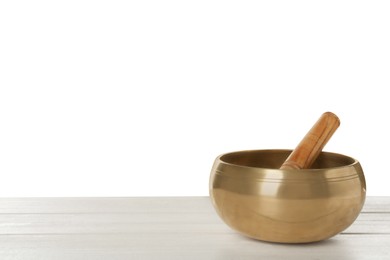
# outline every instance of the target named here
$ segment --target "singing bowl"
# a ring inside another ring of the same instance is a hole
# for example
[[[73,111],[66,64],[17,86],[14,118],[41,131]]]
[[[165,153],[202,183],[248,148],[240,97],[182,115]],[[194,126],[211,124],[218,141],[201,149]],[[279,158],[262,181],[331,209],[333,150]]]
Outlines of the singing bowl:
[[[233,152],[221,155],[216,158],[210,176],[210,196],[214,207],[219,215],[226,224],[238,232],[255,239],[271,242],[288,243],[303,243],[314,242],[330,238],[344,230],[353,223],[359,214],[364,204],[366,193],[366,185],[363,171],[359,162],[353,158],[340,154],[325,152],[321,153],[311,169],[295,170],[291,169],[285,170],[278,169],[292,150],[253,150]]]

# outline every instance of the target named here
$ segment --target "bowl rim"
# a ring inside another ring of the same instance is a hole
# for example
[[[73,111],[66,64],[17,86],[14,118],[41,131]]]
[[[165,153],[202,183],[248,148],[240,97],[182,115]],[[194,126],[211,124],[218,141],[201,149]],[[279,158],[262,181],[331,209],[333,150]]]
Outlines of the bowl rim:
[[[224,161],[222,157],[226,155],[235,153],[266,152],[290,152],[293,150],[287,149],[258,149],[256,150],[242,150],[221,154],[216,159],[212,171],[217,175],[222,175],[226,177],[241,179],[245,179],[250,178],[265,181],[279,182],[281,180],[290,182],[313,181],[317,182],[324,179],[327,181],[343,181],[358,178],[359,176],[364,178],[364,173],[359,161],[352,157],[337,153],[321,151],[324,153],[335,156],[346,157],[353,162],[349,164],[340,166],[326,168],[292,169],[282,169],[274,168],[258,167],[236,164]],[[244,171],[246,175],[242,175]]]
[[[319,171],[349,167],[359,164],[359,161],[353,157],[345,155],[344,154],[325,151],[321,151],[321,153],[328,154],[328,155],[344,157],[354,161],[350,164],[340,166],[325,168],[320,168],[298,169],[282,169],[261,167],[257,167],[238,164],[231,163],[223,160],[222,157],[233,154],[243,153],[258,152],[292,152],[292,150],[290,149],[249,149],[247,150],[240,150],[224,153],[217,156],[216,160],[220,161],[220,163],[237,167],[249,168],[258,169],[277,170],[284,171],[293,171],[291,172],[297,171],[301,172],[302,171]]]

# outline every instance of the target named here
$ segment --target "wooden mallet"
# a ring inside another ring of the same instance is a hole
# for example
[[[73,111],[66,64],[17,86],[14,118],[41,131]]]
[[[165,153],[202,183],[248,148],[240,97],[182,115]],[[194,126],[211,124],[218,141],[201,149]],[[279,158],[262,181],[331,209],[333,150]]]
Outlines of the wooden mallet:
[[[336,130],[340,124],[339,118],[334,114],[330,112],[324,112],[318,120],[293,151],[279,169],[305,169],[310,168],[312,164],[316,159],[321,152],[323,148]]]

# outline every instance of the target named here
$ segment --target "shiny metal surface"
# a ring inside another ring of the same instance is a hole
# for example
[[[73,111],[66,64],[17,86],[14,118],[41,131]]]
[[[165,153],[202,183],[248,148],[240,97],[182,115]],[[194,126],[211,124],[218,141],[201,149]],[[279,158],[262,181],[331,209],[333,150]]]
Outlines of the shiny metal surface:
[[[363,171],[358,161],[348,156],[332,153],[322,152],[311,169],[297,170],[292,169],[284,170],[278,169],[292,150],[254,150],[229,153],[217,157],[212,168],[210,179],[210,197],[217,212],[226,224],[237,231],[247,236],[264,241],[286,243],[303,243],[319,241],[329,238],[339,233],[352,224],[359,214],[364,204],[366,193],[366,185]]]

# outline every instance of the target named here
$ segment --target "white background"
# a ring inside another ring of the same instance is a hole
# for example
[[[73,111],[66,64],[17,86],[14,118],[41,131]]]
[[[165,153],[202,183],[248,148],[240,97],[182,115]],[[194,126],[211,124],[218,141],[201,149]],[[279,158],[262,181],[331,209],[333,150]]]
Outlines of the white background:
[[[332,111],[340,117],[341,125],[324,150],[353,156],[360,161],[365,171],[369,195],[390,195],[390,174],[388,165],[390,141],[389,135],[390,35],[390,3],[386,1],[185,1],[79,1],[1,1],[0,10],[0,196],[144,196],[207,195],[209,173],[215,157],[222,153],[238,150],[278,148],[293,148],[323,112]]]

